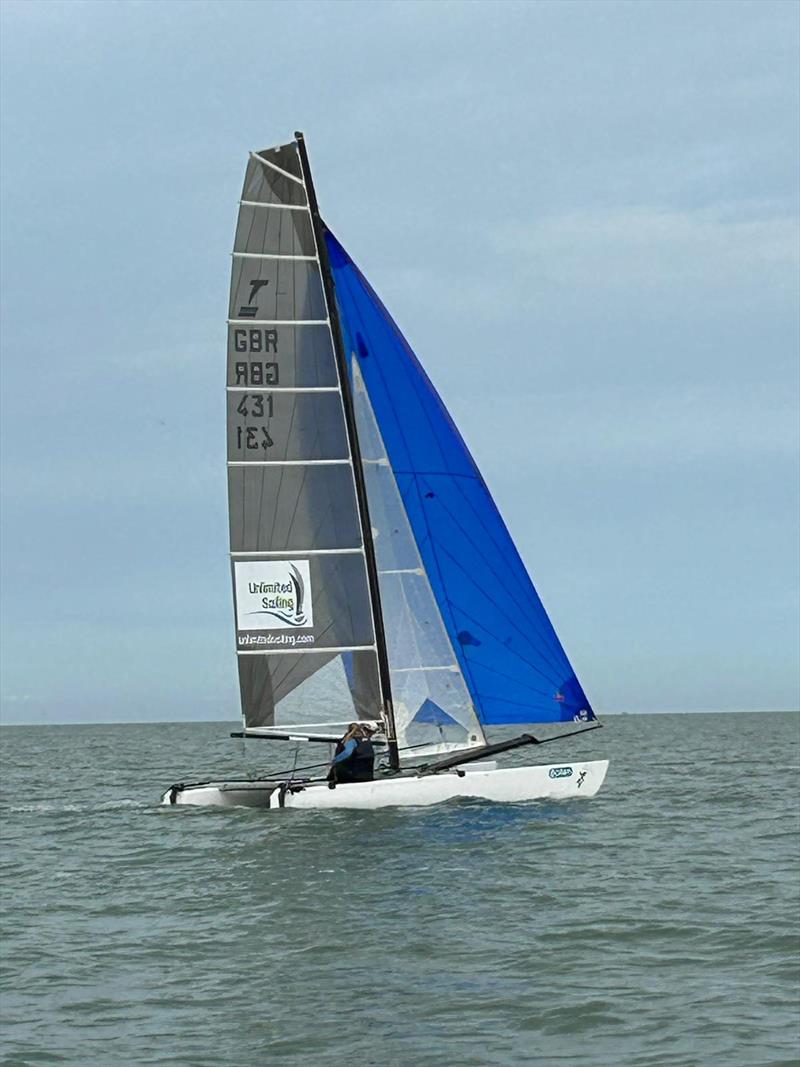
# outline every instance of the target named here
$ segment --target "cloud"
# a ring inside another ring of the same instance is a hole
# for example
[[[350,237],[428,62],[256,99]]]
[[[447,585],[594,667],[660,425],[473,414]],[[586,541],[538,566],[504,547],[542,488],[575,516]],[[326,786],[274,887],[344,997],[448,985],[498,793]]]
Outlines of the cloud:
[[[635,290],[694,285],[708,291],[742,286],[752,282],[762,287],[766,279],[787,293],[796,291],[800,250],[800,231],[796,215],[774,214],[767,208],[753,218],[719,207],[692,210],[658,207],[632,206],[607,209],[578,211],[542,218],[522,227],[517,221],[495,232],[493,239],[498,252],[512,253],[525,262],[532,273],[550,283],[594,288]]]
[[[792,477],[800,444],[796,400],[791,394],[768,386],[746,390],[733,386],[699,386],[695,385],[647,390],[626,386],[597,388],[585,392],[565,391],[535,394],[528,390],[508,390],[492,395],[493,420],[487,424],[470,418],[471,397],[455,397],[451,408],[478,460],[498,478],[512,477],[507,473],[540,468],[572,473],[590,467],[621,478],[627,470],[644,469],[654,474],[688,464],[697,472],[735,471],[752,463],[769,464],[771,477]],[[497,426],[517,428],[498,441]],[[744,492],[748,483],[742,473]]]
[[[553,300],[569,302],[571,316],[613,312],[628,324],[648,307],[652,315],[670,315],[676,324],[693,320],[703,329],[708,312],[736,317],[749,307],[752,319],[761,319],[764,332],[777,309],[782,318],[796,322],[795,302],[800,278],[800,218],[783,203],[745,202],[697,208],[656,205],[603,206],[537,216],[533,210],[510,217],[494,211],[477,220],[445,245],[427,249],[422,263],[396,262],[389,256],[362,264],[379,292],[391,295],[389,303],[403,325],[418,326],[431,312],[431,294],[435,294],[436,316],[502,325],[507,335],[511,320],[535,312],[537,331],[555,307]],[[562,321],[558,326],[565,334],[568,328]]]

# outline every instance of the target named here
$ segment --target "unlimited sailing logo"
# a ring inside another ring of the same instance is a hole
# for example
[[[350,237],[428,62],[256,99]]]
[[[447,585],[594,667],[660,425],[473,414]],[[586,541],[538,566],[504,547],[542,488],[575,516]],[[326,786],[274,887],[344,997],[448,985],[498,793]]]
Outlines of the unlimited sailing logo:
[[[307,560],[291,561],[269,561],[235,562],[235,580],[238,630],[271,630],[309,628],[313,625],[313,618],[309,564]]]

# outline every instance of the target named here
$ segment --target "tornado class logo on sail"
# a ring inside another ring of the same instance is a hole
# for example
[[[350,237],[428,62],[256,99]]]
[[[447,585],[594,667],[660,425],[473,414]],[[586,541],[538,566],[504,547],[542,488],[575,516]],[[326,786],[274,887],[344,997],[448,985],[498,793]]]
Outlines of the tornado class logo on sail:
[[[288,644],[294,644],[294,639],[287,640],[288,635],[272,641],[266,635],[246,633],[249,631],[289,631],[306,630],[313,627],[313,614],[309,562],[305,560],[292,560],[286,561],[270,560],[266,561],[237,561],[234,565],[238,643],[240,647]],[[313,643],[313,635],[305,635],[304,643]]]

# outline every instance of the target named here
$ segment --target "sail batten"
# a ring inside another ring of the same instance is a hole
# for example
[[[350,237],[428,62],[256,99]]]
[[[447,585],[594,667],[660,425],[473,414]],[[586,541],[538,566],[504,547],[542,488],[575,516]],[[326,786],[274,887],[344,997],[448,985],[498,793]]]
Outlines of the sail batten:
[[[305,188],[304,183],[302,178],[283,169],[263,156],[256,152],[252,152],[250,156],[263,165],[269,168],[281,176],[299,184]]]
[[[272,386],[268,387],[262,386],[235,386],[227,385],[226,390],[230,393],[236,392],[243,393],[322,393],[326,392],[331,393],[338,393],[338,389],[333,386],[308,386],[304,387],[290,386]]]
[[[235,557],[260,556],[282,556],[287,554],[292,555],[296,554],[305,556],[320,555],[349,554],[360,554],[362,551],[362,546],[357,546],[352,548],[321,548],[317,549],[299,548],[287,548],[279,550],[262,550],[250,552],[242,551],[232,551],[228,554]]]
[[[350,456],[338,459],[286,459],[264,460],[249,460],[245,461],[233,460],[227,460],[228,467],[265,467],[298,466],[302,467],[323,466],[341,466],[352,467]]]
[[[329,322],[327,318],[299,320],[295,319],[235,318],[229,318],[226,320],[228,325],[250,326],[273,326],[312,327],[316,326],[329,327]]]
[[[240,206],[262,209],[267,209],[293,211],[298,211],[303,212],[307,211],[307,205],[286,204],[263,202],[248,200],[240,200],[239,203]]]
[[[234,252],[230,255],[235,259],[246,259],[269,260],[316,262],[316,256],[286,254],[280,253],[261,253],[239,252]]]

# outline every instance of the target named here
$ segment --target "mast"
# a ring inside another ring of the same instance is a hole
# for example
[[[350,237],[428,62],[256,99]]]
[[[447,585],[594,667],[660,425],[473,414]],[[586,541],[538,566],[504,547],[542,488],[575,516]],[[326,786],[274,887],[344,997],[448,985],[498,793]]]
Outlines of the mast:
[[[381,605],[378,572],[369,514],[367,493],[356,426],[352,392],[333,279],[325,239],[325,228],[320,215],[303,133],[296,130],[295,134],[313,227],[338,369],[349,444],[353,462],[353,468],[374,624],[389,760],[392,769],[399,769],[399,759],[385,631]]]

